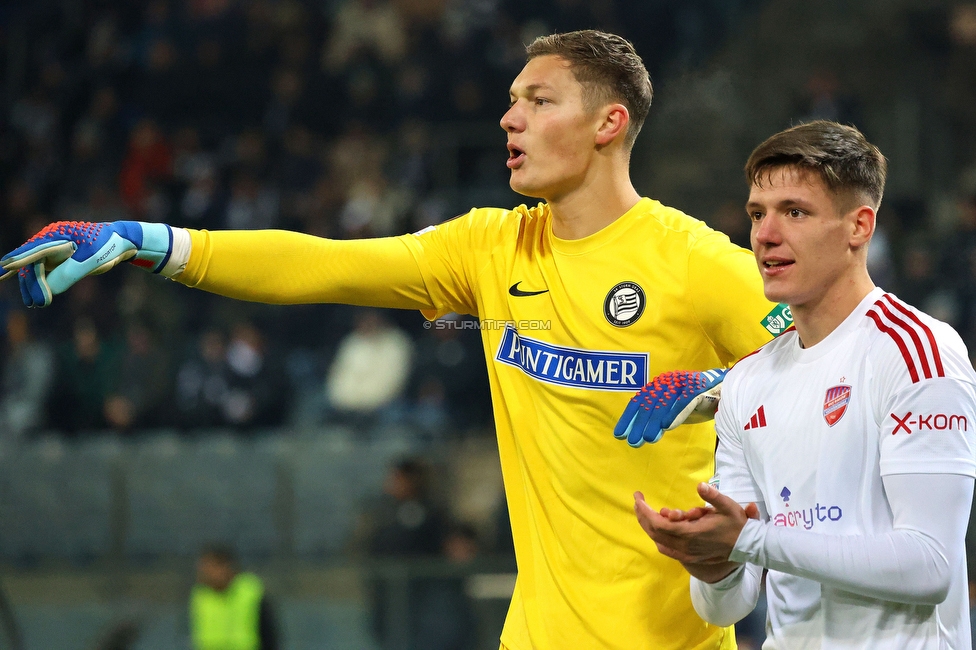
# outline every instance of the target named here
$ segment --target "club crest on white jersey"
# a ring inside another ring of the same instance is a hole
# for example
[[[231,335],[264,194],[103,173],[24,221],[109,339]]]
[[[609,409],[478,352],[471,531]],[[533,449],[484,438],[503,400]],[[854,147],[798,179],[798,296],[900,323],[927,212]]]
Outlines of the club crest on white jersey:
[[[828,426],[832,427],[843,417],[847,410],[851,398],[852,388],[848,385],[839,385],[828,388],[825,394],[823,409],[823,416]]]

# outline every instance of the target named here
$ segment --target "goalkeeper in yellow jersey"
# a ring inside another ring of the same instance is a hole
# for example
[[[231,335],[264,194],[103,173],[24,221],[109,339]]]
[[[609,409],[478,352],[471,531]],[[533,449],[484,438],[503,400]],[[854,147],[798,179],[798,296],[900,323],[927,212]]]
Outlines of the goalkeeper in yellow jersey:
[[[507,136],[512,189],[543,203],[511,209],[482,208],[416,234],[369,240],[337,241],[282,231],[196,231],[138,222],[53,224],[1,260],[5,270],[19,273],[23,297],[28,306],[44,306],[81,277],[125,260],[190,286],[238,299],[281,304],[331,302],[421,310],[429,320],[454,311],[481,318],[500,455],[520,574],[500,642],[507,650],[677,650],[735,648],[732,630],[708,625],[694,612],[683,567],[658,554],[632,515],[633,492],[640,489],[653,507],[691,508],[696,485],[712,475],[715,438],[711,423],[690,425],[636,451],[615,442],[610,432],[629,399],[652,377],[670,370],[719,368],[752,351],[785,326],[781,309],[765,300],[753,256],[701,222],[635,192],[629,173],[630,151],[651,104],[651,85],[644,65],[627,40],[606,33],[587,31],[541,37],[527,47],[527,63],[510,88],[511,105],[500,121]],[[657,423],[649,437],[645,428],[617,432],[635,445],[661,436]]]

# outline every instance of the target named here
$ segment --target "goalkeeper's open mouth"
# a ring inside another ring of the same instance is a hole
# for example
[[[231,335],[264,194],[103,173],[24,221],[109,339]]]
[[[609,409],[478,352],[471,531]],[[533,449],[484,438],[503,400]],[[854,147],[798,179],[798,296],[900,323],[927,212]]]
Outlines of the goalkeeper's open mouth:
[[[526,157],[525,153],[520,149],[511,143],[507,144],[510,156],[506,162],[507,167],[511,169],[516,169],[522,165]]]

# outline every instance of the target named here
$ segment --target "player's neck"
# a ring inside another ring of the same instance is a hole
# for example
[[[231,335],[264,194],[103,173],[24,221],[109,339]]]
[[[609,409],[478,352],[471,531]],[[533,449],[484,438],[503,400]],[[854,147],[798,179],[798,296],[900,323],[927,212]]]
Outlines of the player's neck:
[[[795,326],[803,348],[809,348],[824,340],[852,313],[864,298],[876,287],[866,271],[854,278],[849,278],[836,284],[829,290],[816,299],[801,305],[790,304]]]
[[[555,237],[566,240],[576,240],[592,235],[611,224],[636,205],[641,198],[633,186],[626,171],[622,174],[608,174],[606,179],[590,178],[574,191],[560,197],[547,199],[553,216],[552,232]]]

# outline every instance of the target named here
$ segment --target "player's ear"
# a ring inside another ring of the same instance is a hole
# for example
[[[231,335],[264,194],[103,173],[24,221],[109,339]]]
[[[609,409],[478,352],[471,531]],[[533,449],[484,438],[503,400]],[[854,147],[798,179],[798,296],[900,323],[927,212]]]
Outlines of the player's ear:
[[[616,103],[605,106],[599,113],[601,120],[596,134],[595,143],[601,146],[607,145],[616,139],[622,138],[625,134],[629,124],[629,111],[623,104]]]
[[[876,211],[871,206],[863,205],[855,209],[853,213],[851,236],[850,243],[852,247],[859,248],[868,243],[873,235],[876,225]]]

